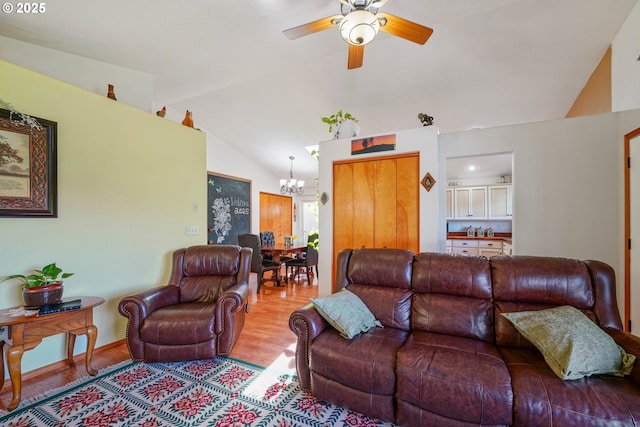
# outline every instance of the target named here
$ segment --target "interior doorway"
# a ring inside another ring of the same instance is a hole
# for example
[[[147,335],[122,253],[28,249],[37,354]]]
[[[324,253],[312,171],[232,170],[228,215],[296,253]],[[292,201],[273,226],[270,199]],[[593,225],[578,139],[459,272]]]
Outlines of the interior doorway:
[[[467,235],[469,228],[474,229],[474,235],[478,236],[478,230],[483,230],[482,236],[486,237],[485,231],[491,229],[492,233],[503,238],[503,245],[501,253],[513,255],[515,238],[513,234],[515,189],[514,170],[514,152],[506,152],[471,156],[451,157],[446,159],[446,180],[444,214],[447,240],[451,236]],[[450,251],[448,244],[445,250]]]
[[[640,220],[637,219],[640,214],[640,168],[637,163],[640,159],[640,128],[625,135],[624,157],[626,162],[625,173],[625,268],[624,328],[635,335],[639,335],[640,329],[640,250],[637,249],[640,244]],[[636,163],[632,163],[633,158]]]

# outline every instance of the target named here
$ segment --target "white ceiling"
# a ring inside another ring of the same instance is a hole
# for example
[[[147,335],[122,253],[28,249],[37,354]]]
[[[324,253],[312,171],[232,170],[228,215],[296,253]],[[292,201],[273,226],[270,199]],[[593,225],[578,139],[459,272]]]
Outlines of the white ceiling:
[[[480,178],[488,178],[486,177],[497,178],[503,176],[512,176],[513,155],[509,153],[489,155],[453,158],[448,158],[446,164],[446,170],[447,180],[475,179]]]
[[[564,117],[637,0],[390,0],[382,10],[435,29],[424,47],[381,32],[365,50],[363,68],[347,71],[347,46],[335,28],[292,41],[282,35],[282,30],[340,12],[338,0],[192,0],[183,2],[172,0],[58,0],[46,3],[46,13],[38,15],[0,14],[0,35],[154,74],[154,106],[168,105],[178,111],[192,110],[196,126],[216,135],[279,176],[287,176],[290,165],[288,155],[295,155],[294,176],[310,181],[316,176],[317,164],[304,147],[331,138],[320,118],[342,109],[358,117],[362,136],[421,126],[416,115],[422,111],[432,116],[441,133],[552,119]]]

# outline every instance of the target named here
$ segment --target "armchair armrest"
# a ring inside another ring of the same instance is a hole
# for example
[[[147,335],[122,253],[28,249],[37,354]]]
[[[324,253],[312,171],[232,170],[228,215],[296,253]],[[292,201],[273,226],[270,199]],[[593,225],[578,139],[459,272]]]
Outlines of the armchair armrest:
[[[130,354],[134,361],[142,361],[144,355],[143,344],[140,334],[140,330],[143,320],[154,311],[165,306],[174,304],[179,301],[179,288],[175,286],[162,286],[149,289],[123,298],[118,305],[118,310],[121,315],[127,318],[126,339]]]
[[[614,340],[614,341],[628,353],[636,356],[636,360],[633,367],[630,377],[635,384],[640,386],[640,337],[631,334],[618,329],[609,328],[605,328],[605,330]]]
[[[307,390],[311,390],[311,385],[309,363],[309,352],[310,346],[314,339],[324,330],[329,326],[328,322],[321,316],[312,303],[311,303],[296,310],[290,315],[289,324],[290,329],[296,334],[297,340],[295,358],[296,367],[301,388]]]
[[[248,309],[248,303],[249,285],[245,283],[241,283],[233,286],[228,289],[220,296],[216,302],[216,333],[218,336],[218,355],[225,356],[229,355],[243,328],[245,321],[245,314]]]

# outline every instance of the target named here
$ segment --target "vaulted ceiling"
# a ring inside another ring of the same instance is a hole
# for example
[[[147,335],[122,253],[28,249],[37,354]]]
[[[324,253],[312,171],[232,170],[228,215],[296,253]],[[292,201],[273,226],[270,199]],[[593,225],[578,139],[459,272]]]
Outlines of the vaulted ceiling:
[[[38,15],[0,13],[0,35],[153,74],[155,107],[166,105],[178,111],[193,110],[196,126],[219,137],[279,176],[286,176],[290,167],[288,156],[294,154],[296,177],[311,179],[316,173],[316,163],[303,148],[331,137],[320,118],[344,109],[359,118],[362,136],[421,126],[416,115],[422,111],[432,116],[441,133],[560,118],[564,117],[637,0],[389,0],[382,10],[434,29],[434,33],[424,46],[381,32],[365,49],[363,68],[347,71],[347,46],[335,27],[294,41],[283,36],[282,30],[339,13],[339,0],[192,0],[185,2],[162,0],[58,0],[46,3],[46,12]]]

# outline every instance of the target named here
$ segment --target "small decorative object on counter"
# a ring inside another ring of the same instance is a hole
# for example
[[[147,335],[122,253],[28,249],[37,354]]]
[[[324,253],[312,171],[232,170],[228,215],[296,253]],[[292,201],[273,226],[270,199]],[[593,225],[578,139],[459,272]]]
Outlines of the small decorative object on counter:
[[[114,89],[114,85],[112,84],[108,84],[108,91],[107,96],[108,98],[113,100],[117,100],[115,94]]]
[[[485,231],[482,227],[478,227],[476,230],[476,236],[479,237],[484,237],[485,235]]]
[[[474,230],[473,226],[469,226],[466,230],[467,230],[467,237],[474,237]]]
[[[486,231],[486,236],[489,237],[494,237],[494,231],[490,226]]]
[[[156,115],[160,117],[165,117],[166,113],[166,106],[163,106],[161,110],[156,111]]]

